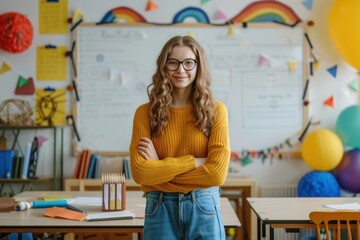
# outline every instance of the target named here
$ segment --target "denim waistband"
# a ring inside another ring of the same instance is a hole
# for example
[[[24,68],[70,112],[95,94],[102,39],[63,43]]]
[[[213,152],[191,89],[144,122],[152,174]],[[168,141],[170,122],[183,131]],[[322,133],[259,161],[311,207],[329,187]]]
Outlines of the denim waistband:
[[[195,201],[196,197],[207,195],[211,195],[215,194],[219,195],[221,190],[218,186],[214,186],[206,189],[199,189],[191,191],[187,193],[175,192],[167,192],[155,191],[147,192],[146,194],[146,198],[153,199],[161,201],[166,200],[173,200],[171,201],[191,199]]]

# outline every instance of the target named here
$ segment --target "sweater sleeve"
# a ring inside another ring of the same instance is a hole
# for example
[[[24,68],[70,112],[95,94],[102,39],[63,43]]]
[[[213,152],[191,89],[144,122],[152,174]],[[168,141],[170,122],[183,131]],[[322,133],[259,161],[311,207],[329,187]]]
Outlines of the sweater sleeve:
[[[230,157],[230,147],[228,123],[228,115],[227,111],[226,106],[221,103],[217,102],[217,107],[215,111],[215,122],[211,130],[210,136],[208,144],[208,153],[207,160],[206,164],[198,168],[193,169],[187,172],[181,174],[172,179],[169,184],[172,185],[180,184],[183,185],[191,185],[194,189],[201,188],[207,188],[213,186],[220,186],[225,182],[227,175],[229,165]]]
[[[146,137],[150,138],[150,128],[149,119],[148,115],[149,109],[148,105],[143,105],[136,110],[133,121],[132,139],[130,145],[129,151],[130,155],[131,170],[134,181],[141,185],[153,185],[165,183],[171,181],[176,176],[183,173],[191,170],[195,168],[194,157],[190,155],[186,155],[178,157],[167,157],[163,159],[159,160],[147,160],[140,155],[137,148],[140,141],[141,137]]]

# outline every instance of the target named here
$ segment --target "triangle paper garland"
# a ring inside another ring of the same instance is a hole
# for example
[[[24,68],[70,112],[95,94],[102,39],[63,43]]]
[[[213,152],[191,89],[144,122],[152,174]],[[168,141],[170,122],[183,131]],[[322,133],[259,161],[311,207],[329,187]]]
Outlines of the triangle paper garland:
[[[146,11],[150,11],[158,9],[159,7],[153,0],[149,0],[147,4]]]
[[[357,92],[359,89],[359,84],[358,80],[356,80],[352,81],[349,85],[349,86],[352,90]]]
[[[13,69],[11,67],[7,62],[3,62],[2,65],[1,69],[0,70],[0,74],[2,74]]]
[[[309,10],[311,10],[313,5],[313,0],[306,0],[302,2],[304,7],[308,9]]]
[[[324,105],[326,105],[332,108],[334,108],[334,96],[333,95],[324,101]]]
[[[337,75],[337,65],[334,66],[327,69],[327,70],[335,79]]]

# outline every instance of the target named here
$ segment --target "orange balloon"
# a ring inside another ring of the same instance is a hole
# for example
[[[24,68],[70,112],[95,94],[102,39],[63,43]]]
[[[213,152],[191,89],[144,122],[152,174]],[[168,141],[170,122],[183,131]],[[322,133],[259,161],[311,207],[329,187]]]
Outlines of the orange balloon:
[[[347,62],[355,68],[360,70],[360,13],[360,0],[336,0],[331,8],[329,16],[329,30],[332,38],[338,50],[345,60]]]

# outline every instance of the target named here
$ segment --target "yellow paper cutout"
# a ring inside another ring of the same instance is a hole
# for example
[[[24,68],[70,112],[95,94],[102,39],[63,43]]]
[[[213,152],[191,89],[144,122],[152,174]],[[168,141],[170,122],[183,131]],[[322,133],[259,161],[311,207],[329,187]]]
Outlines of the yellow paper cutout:
[[[53,91],[47,91],[43,89],[36,89],[36,107],[35,116],[36,124],[41,126],[58,125],[65,125],[66,121],[66,93],[65,89],[57,89]]]
[[[39,34],[65,34],[69,32],[69,28],[67,20],[68,16],[68,0],[60,0],[57,2],[49,2],[46,0],[39,0]]]
[[[228,32],[228,35],[231,36],[235,35],[236,33],[235,27],[231,24],[230,24]]]
[[[320,66],[320,60],[317,60],[317,61],[313,63],[313,67],[316,72],[319,68]]]
[[[290,61],[288,62],[289,66],[289,71],[292,73],[296,71],[296,69],[297,63],[294,61]]]
[[[44,46],[38,46],[37,49],[37,77],[36,75],[37,80],[66,80],[67,65],[66,62],[66,46],[57,46],[54,48],[48,48]]]
[[[0,70],[0,74],[2,74],[8,71],[12,70],[11,66],[5,62],[4,61]]]
[[[189,31],[188,33],[188,37],[189,36],[193,38],[195,38],[195,35],[193,31]]]
[[[77,9],[76,9],[73,15],[72,20],[73,23],[78,22],[76,21],[83,18],[83,14]]]

